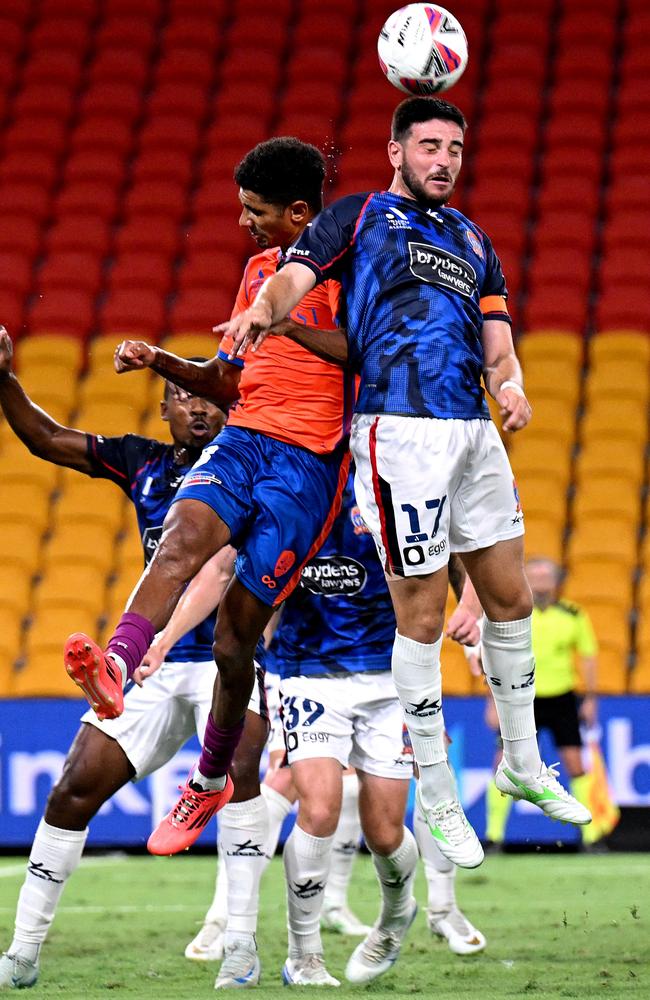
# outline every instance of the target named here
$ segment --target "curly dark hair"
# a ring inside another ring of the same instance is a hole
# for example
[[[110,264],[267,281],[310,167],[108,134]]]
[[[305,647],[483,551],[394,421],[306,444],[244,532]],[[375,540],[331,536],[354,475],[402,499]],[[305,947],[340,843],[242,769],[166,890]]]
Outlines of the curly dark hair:
[[[455,122],[465,132],[467,124],[463,114],[458,107],[440,98],[429,96],[415,96],[406,99],[399,104],[394,112],[391,125],[391,138],[396,141],[401,142],[407,135],[412,125],[434,119]]]
[[[285,208],[295,201],[304,200],[315,213],[321,210],[323,201],[322,191],[325,175],[325,158],[319,149],[294,137],[276,137],[260,143],[247,153],[235,168],[234,179],[241,188],[254,192],[268,202]]]

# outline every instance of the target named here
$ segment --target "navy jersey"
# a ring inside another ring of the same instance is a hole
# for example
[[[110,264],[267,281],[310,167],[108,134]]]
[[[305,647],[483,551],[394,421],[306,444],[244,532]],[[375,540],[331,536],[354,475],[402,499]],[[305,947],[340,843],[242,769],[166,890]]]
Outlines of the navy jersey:
[[[490,418],[481,383],[483,360],[481,333],[483,321],[488,316],[509,321],[506,305],[507,292],[500,263],[486,235],[458,211],[448,208],[433,209],[386,191],[344,197],[321,212],[290,250],[286,258],[309,266],[320,282],[333,277],[341,281],[343,292],[341,323],[347,327],[350,362],[361,377],[356,412],[459,419]]]
[[[93,466],[92,477],[109,479],[118,485],[134,504],[144,552],[144,565],[148,564],[156,549],[162,533],[163,522],[180,485],[199,453],[189,453],[187,464],[177,464],[174,460],[174,446],[128,433],[124,436],[107,438],[87,434],[88,456]],[[216,616],[215,612],[181,638],[168,653],[166,659],[172,662],[198,662],[213,661],[212,644]]]
[[[390,670],[396,622],[382,567],[371,535],[362,520],[355,501],[352,475],[346,489],[341,512],[318,555],[303,569],[300,584],[285,604],[280,624],[268,651],[269,667],[284,677],[319,675],[339,676],[350,673]]]

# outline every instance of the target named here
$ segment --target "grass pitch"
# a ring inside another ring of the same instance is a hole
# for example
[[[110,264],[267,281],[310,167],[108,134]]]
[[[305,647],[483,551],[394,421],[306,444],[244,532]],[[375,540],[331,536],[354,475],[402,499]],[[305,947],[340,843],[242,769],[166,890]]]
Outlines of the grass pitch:
[[[444,1000],[492,1000],[498,998],[650,998],[650,860],[643,854],[615,855],[530,855],[489,857],[477,872],[459,872],[456,889],[460,905],[489,940],[485,953],[462,959],[429,935],[422,912],[415,921],[394,969],[367,987],[346,986],[343,976],[344,965],[357,940],[324,933],[327,969],[344,982],[336,994],[339,1000],[363,993],[393,998],[420,996]],[[63,996],[72,1000],[93,1000],[110,996],[201,1000],[212,996],[216,965],[189,962],[182,957],[185,944],[195,934],[212,894],[215,868],[214,859],[189,855],[171,859],[132,857],[89,857],[70,881],[42,956],[40,980],[30,997]],[[279,975],[286,955],[285,904],[281,862],[275,858],[263,881],[258,941],[263,972],[257,993],[270,998],[288,997]],[[0,858],[0,946],[5,949],[11,940],[15,905],[25,866],[25,858]],[[370,859],[365,855],[356,863],[350,895],[356,914],[371,924],[377,911],[378,892]],[[423,911],[426,902],[424,880],[419,874],[416,892]],[[314,995],[312,990],[293,988],[293,993]]]

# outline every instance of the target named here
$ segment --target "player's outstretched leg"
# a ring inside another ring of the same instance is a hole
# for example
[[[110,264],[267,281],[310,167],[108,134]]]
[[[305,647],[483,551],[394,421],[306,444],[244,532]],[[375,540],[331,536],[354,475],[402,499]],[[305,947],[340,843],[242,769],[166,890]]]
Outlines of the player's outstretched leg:
[[[473,926],[457,905],[455,893],[456,867],[440,851],[435,840],[430,836],[425,818],[417,805],[414,815],[414,830],[419,851],[423,861],[428,890],[427,922],[432,934],[446,940],[451,951],[459,955],[473,954],[485,949],[486,941],[482,933]]]
[[[360,937],[368,934],[371,928],[361,922],[348,906],[348,890],[354,862],[358,854],[361,832],[361,828],[358,808],[359,784],[357,776],[353,770],[343,775],[343,787],[341,811],[333,843],[329,876],[325,890],[320,920],[321,928],[341,934]]]

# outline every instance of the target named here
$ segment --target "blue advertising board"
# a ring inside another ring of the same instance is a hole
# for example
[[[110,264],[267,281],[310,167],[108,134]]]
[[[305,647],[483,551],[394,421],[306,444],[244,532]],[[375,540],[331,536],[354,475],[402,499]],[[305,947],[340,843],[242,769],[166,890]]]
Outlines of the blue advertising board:
[[[0,848],[21,848],[30,845],[50,790],[61,771],[65,756],[77,729],[84,702],[72,699],[0,700]],[[641,696],[600,698],[601,747],[606,761],[613,800],[623,806],[650,806],[650,698]],[[168,765],[140,783],[128,785],[111,799],[92,822],[88,844],[95,846],[142,847],[156,822],[177,799],[177,786],[183,783],[198,754],[199,744],[193,739]],[[485,789],[493,774],[494,734],[485,726],[483,698],[447,698],[445,704],[446,727],[452,739],[450,755],[457,773],[461,797],[469,819],[481,837],[485,829]],[[550,822],[532,805],[517,802],[510,815],[507,837],[510,842],[569,842],[578,838],[575,829]],[[211,824],[198,843],[214,846],[216,828]],[[558,758],[547,743],[542,746],[547,764]]]

